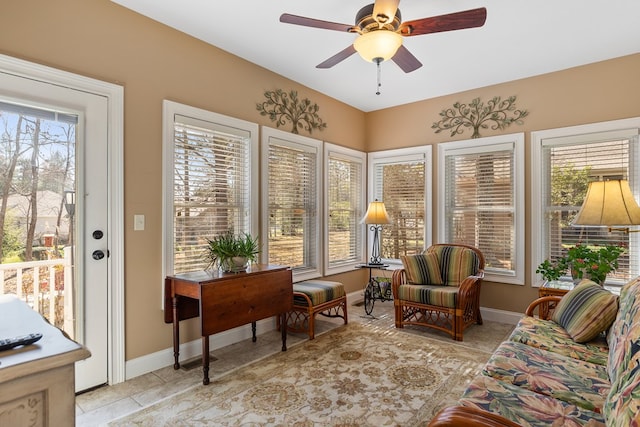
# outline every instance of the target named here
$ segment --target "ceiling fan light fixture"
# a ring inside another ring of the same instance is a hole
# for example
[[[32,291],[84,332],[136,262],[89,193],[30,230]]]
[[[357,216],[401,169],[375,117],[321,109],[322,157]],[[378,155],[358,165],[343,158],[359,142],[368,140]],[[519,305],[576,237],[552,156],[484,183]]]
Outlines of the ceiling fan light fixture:
[[[395,32],[387,30],[376,30],[361,34],[355,41],[353,46],[362,58],[369,62],[378,62],[385,61],[393,57],[402,44],[402,36]]]

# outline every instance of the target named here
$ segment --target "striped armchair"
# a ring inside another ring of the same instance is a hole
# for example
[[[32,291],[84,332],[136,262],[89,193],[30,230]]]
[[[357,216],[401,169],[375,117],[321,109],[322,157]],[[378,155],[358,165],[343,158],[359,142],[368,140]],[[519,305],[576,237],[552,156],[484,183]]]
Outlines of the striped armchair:
[[[451,244],[434,244],[419,255],[401,257],[404,268],[394,271],[392,278],[392,289],[394,298],[395,318],[395,327],[402,328],[406,325],[420,325],[447,332],[457,341],[463,341],[463,331],[471,324],[482,324],[479,302],[481,282],[484,276],[484,256],[478,249],[467,245]]]

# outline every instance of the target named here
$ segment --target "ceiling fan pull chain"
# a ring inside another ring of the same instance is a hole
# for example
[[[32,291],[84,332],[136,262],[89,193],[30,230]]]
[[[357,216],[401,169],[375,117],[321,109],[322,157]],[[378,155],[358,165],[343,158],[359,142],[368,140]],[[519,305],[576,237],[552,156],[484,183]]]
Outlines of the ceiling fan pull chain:
[[[382,62],[382,58],[376,58],[374,59],[377,65],[377,88],[376,95],[380,95],[381,94],[380,90],[381,84],[381,72],[380,63]]]

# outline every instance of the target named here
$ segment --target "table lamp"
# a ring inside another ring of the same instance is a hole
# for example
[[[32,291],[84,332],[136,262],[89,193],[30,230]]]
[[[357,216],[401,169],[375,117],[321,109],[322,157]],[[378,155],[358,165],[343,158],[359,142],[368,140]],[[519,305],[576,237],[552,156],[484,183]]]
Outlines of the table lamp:
[[[380,253],[380,245],[379,234],[382,229],[381,224],[389,224],[391,221],[386,210],[384,203],[375,199],[375,201],[371,202],[365,215],[361,222],[370,225],[370,230],[374,232],[374,237],[373,242],[372,253],[369,264],[372,265],[382,265]]]
[[[580,226],[592,226],[601,227],[605,226],[609,227],[609,231],[617,231],[630,232],[628,226],[635,225],[640,225],[640,209],[631,191],[627,180],[610,180],[606,181],[596,181],[590,182],[584,202],[580,210],[571,225]]]

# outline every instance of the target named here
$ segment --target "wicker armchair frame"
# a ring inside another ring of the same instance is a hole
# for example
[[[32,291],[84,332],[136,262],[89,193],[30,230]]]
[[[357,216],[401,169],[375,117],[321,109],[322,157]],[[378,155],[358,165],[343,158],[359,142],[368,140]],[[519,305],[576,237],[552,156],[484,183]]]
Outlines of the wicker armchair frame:
[[[394,298],[395,322],[396,328],[402,328],[406,325],[419,325],[439,330],[450,334],[454,340],[463,341],[463,331],[470,325],[483,323],[480,311],[480,295],[481,283],[484,276],[484,270],[485,258],[478,248],[460,244],[435,244],[430,247],[441,246],[451,246],[467,248],[475,252],[479,260],[479,267],[475,274],[467,277],[460,283],[456,298],[456,307],[454,308],[426,304],[400,299],[398,289],[403,284],[408,283],[405,269],[394,270],[392,277],[392,290]]]

